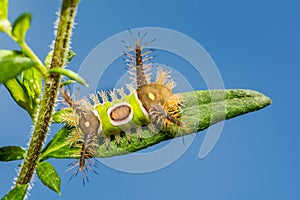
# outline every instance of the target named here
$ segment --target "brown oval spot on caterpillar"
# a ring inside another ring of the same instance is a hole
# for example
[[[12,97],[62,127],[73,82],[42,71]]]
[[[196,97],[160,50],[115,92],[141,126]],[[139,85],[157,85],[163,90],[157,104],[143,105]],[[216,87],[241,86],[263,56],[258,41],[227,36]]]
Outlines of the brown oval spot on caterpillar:
[[[111,110],[110,114],[110,118],[115,121],[121,121],[125,120],[129,116],[131,112],[131,108],[127,105],[120,105],[122,106],[115,107],[115,108]]]

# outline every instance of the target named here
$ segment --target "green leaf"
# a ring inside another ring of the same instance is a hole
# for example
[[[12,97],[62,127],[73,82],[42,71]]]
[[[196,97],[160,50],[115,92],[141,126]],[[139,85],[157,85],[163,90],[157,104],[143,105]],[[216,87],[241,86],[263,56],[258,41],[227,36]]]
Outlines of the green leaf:
[[[30,115],[33,119],[35,108],[39,103],[39,99],[42,89],[42,79],[40,74],[37,69],[32,67],[35,63],[29,58],[25,56],[20,52],[16,51],[4,50],[0,50],[0,82],[4,82],[4,84],[17,104],[26,110]],[[20,74],[20,76],[17,75]]]
[[[5,146],[0,148],[0,161],[6,161],[4,162],[10,161],[19,160],[24,158],[24,154],[26,153],[26,149],[22,147],[18,146]]]
[[[49,70],[50,68],[51,63],[53,52],[53,50],[51,50],[47,55],[44,61],[45,65]]]
[[[0,0],[0,31],[7,32],[8,34],[11,30],[11,25],[9,21],[8,20],[8,0]]]
[[[45,185],[51,189],[59,194],[61,194],[60,192],[61,180],[58,174],[55,169],[50,163],[46,162],[40,162],[37,167],[36,170],[38,176],[43,183]]]
[[[263,94],[250,90],[234,89],[232,90],[211,90],[182,93],[182,114],[184,122],[189,125],[187,129],[183,129],[181,133],[176,135],[176,137],[180,137],[184,135],[192,134],[205,129],[218,122],[261,109],[271,104],[271,100]],[[108,149],[106,145],[100,145],[96,157],[107,157],[126,154],[140,150],[166,140],[172,139],[176,133],[165,130],[153,135],[146,130],[145,129],[143,134],[148,136],[141,140],[133,134],[129,143],[125,136],[121,140],[120,145],[117,146],[113,140],[110,144]],[[80,156],[80,148],[69,147],[71,146],[66,144],[64,145],[57,145],[53,152],[46,154],[45,158],[72,158]],[[54,147],[57,140],[60,144],[64,141],[68,141],[68,136],[69,136],[67,127],[65,127],[57,133],[52,141],[50,146]]]
[[[52,58],[53,52],[53,50],[51,50],[47,55],[44,62],[48,69],[50,68]],[[76,57],[76,53],[74,51],[70,50],[68,52],[67,59],[67,63],[68,63],[72,60],[75,55]]]
[[[33,108],[31,101],[29,97],[26,92],[26,88],[24,88],[22,84],[18,78],[14,78],[9,80],[4,83],[5,87],[6,87],[17,104],[23,108],[32,116]]]
[[[31,14],[29,13],[24,13],[18,17],[15,21],[12,28],[12,34],[16,37],[18,42],[24,42],[25,38],[27,32],[30,27],[31,19]]]
[[[25,197],[27,189],[29,185],[30,184],[26,184],[22,185],[18,185],[16,186],[1,199],[3,200],[23,200]]]
[[[25,88],[26,88],[27,94],[31,100],[34,107],[38,105],[39,105],[41,92],[42,92],[42,77],[38,70],[35,68],[31,68],[24,70],[22,74],[22,81]]]
[[[71,132],[71,129],[66,126],[63,127],[63,128],[58,131],[54,137],[47,145],[43,150],[41,154],[41,160],[46,160],[46,159],[51,157],[60,158],[76,158],[78,154],[79,154],[81,149],[79,147],[70,149],[70,143],[69,138],[68,138]]]
[[[72,80],[68,80],[61,82],[60,87],[61,88],[68,85],[76,83],[76,81]]]
[[[24,70],[31,67],[35,64],[35,62],[21,53],[22,52],[7,50],[0,50],[0,83],[2,83],[17,76],[19,74]]]
[[[76,81],[85,86],[88,87],[88,84],[84,81],[85,80],[76,73],[70,70],[62,68],[53,68],[49,70],[49,73],[58,73],[63,75],[71,79]]]
[[[53,54],[53,50],[51,50],[47,55],[44,61],[45,65],[49,70],[50,68],[50,67],[52,59]]]
[[[75,58],[76,54],[74,51],[70,50],[69,49],[67,57],[67,61],[70,62],[73,58],[74,56]]]

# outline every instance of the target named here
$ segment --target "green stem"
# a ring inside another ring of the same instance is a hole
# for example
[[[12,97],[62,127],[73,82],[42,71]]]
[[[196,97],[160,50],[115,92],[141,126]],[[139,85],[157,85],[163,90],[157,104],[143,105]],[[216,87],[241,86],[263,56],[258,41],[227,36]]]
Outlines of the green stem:
[[[16,181],[16,185],[21,185],[26,184],[30,182],[33,176],[34,172],[39,160],[42,148],[44,144],[51,120],[53,110],[57,96],[58,91],[60,83],[61,75],[54,73],[46,76],[45,80],[44,91],[39,110],[37,120],[35,124],[32,136],[27,153],[25,157],[24,162],[21,167],[20,173]],[[60,67],[60,68],[64,67],[66,63],[66,59],[69,48],[69,44],[71,36],[73,24],[79,0],[63,0],[60,16],[60,19],[57,32],[51,64],[51,68]],[[31,52],[31,50],[25,46],[25,49]]]
[[[34,66],[36,67],[36,69],[41,73],[44,78],[46,78],[47,74],[47,70],[43,63],[41,61],[35,54],[32,50],[27,44],[25,41],[20,42],[14,35],[13,36],[11,30],[6,31],[6,33],[9,37],[10,37],[16,42],[18,43],[21,48],[23,52],[24,53],[34,61],[38,64]]]
[[[23,52],[29,57],[37,63],[37,65],[35,65],[36,69],[41,73],[44,78],[45,78],[47,74],[47,70],[46,68],[41,61],[35,54],[31,49],[26,43],[27,42],[21,42],[23,43],[19,43],[20,47],[21,47]]]

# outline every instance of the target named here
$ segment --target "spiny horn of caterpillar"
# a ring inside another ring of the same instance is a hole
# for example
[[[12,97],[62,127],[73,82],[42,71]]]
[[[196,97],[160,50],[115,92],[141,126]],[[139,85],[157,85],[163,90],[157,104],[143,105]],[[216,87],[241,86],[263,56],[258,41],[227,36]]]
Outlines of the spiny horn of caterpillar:
[[[65,101],[66,103],[67,101],[67,105],[68,103],[70,107],[73,107],[73,101],[69,95],[70,93],[70,89],[68,86],[68,91],[67,91],[63,89],[60,90],[61,94]]]
[[[89,180],[87,176],[86,175],[86,171],[92,171],[97,174],[98,174],[94,169],[95,163],[89,158],[93,158],[99,145],[98,144],[98,136],[95,134],[85,134],[83,140],[84,141],[82,145],[81,154],[79,160],[79,167],[75,173],[76,174],[80,171],[82,172],[82,176],[83,184],[85,184],[85,178],[89,183]]]
[[[134,45],[134,46],[125,42],[125,47],[126,47],[133,53],[125,52],[124,52],[128,59],[126,59],[127,65],[130,71],[131,70],[135,70],[135,80],[137,88],[143,87],[142,86],[150,83],[150,75],[149,71],[151,70],[151,64],[146,63],[154,57],[150,56],[147,55],[154,51],[152,50],[154,49],[150,49],[144,52],[143,53],[144,48],[148,46],[149,44],[155,40],[155,39],[149,42],[142,44],[145,37],[146,37],[147,33],[145,33],[142,37],[139,32],[137,37],[139,38],[135,39],[133,34],[129,29],[129,32],[132,38]]]
[[[73,112],[77,115],[76,125],[74,129],[73,133],[71,137],[75,137],[76,142],[82,142],[80,158],[69,170],[77,166],[79,166],[75,172],[70,178],[71,180],[74,175],[76,176],[80,170],[82,172],[83,184],[85,184],[85,179],[88,181],[87,177],[84,172],[88,170],[96,172],[93,168],[94,165],[90,161],[86,162],[86,159],[93,158],[99,145],[98,142],[98,138],[101,131],[101,126],[98,114],[94,112],[85,106],[80,105],[80,103],[72,100],[72,99],[69,95],[65,90],[61,90],[61,93],[66,102],[73,108]],[[78,137],[79,134],[79,139]]]
[[[179,106],[180,102],[178,97],[173,94],[172,90],[175,85],[174,81],[170,77],[170,72],[159,68],[157,72],[156,82],[151,82],[150,71],[152,64],[147,62],[153,57],[148,55],[154,50],[151,49],[144,52],[143,51],[146,46],[153,41],[146,43],[142,44],[145,37],[147,33],[146,33],[141,37],[139,32],[136,40],[133,34],[130,30],[129,32],[133,41],[134,45],[126,44],[127,47],[131,52],[124,53],[128,56],[127,63],[129,70],[135,69],[135,75],[130,70],[129,73],[136,76],[132,79],[134,79],[136,83],[136,90],[138,98],[142,103],[142,105],[150,115],[150,118],[155,121],[157,118],[162,118],[178,126],[182,126],[182,124],[178,118],[180,117]],[[152,108],[152,115],[150,112],[150,108]],[[160,106],[165,105],[167,106]]]

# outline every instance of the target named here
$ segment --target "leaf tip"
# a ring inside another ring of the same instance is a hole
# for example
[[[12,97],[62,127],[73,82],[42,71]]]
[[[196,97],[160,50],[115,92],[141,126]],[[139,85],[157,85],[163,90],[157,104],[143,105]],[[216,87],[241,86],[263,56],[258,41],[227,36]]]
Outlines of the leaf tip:
[[[18,17],[13,24],[12,30],[12,34],[16,37],[18,42],[22,42],[26,39],[25,38],[26,33],[30,26],[31,22],[31,13],[27,12],[25,12]]]

